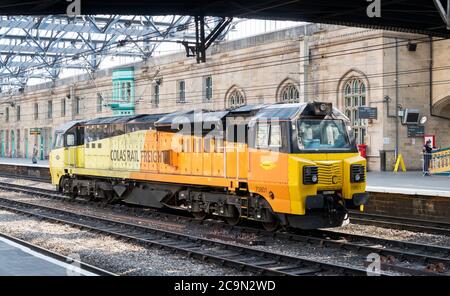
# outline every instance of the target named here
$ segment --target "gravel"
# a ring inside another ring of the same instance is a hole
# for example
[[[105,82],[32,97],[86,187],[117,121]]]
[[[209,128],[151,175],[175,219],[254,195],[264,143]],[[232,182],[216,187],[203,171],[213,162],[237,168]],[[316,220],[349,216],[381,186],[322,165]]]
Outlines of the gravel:
[[[21,185],[44,189],[55,190],[55,186],[49,183],[47,183],[35,181],[23,179],[10,178],[6,177],[0,177],[0,182],[13,184],[16,185]]]
[[[148,248],[116,239],[111,237],[77,229],[69,226],[40,221],[32,218],[2,210],[0,210],[0,232],[16,237],[64,255],[78,254],[83,262],[108,270],[120,275],[172,275],[176,276],[187,275],[197,276],[212,275],[222,276],[227,275],[248,275],[247,273],[199,261],[195,259],[181,257],[185,255],[176,255],[172,252],[153,248]]]
[[[450,237],[443,235],[438,235],[402,230],[392,229],[374,226],[366,225],[354,224],[351,223],[345,227],[328,229],[333,231],[345,233],[363,235],[367,235],[393,240],[426,244],[432,244],[445,247],[450,247]]]
[[[252,234],[248,234],[239,238],[242,240],[260,240],[264,239],[264,245],[256,246],[251,246],[257,249],[274,252],[307,259],[353,267],[364,268],[364,264],[365,258],[358,253],[330,248],[323,248],[319,246],[299,243],[281,239],[268,239],[264,237]],[[224,240],[216,237],[215,240],[247,246],[247,244],[240,243],[233,241],[234,235],[229,233],[226,229],[215,227],[185,223],[180,223],[156,220],[151,218],[140,218],[124,214],[120,214],[114,213],[114,218],[126,222],[137,223],[143,226],[148,226],[160,229],[207,238],[211,240],[211,235],[223,236]],[[106,209],[97,209],[90,206],[86,206],[53,200],[49,200],[39,197],[34,197],[26,194],[18,193],[11,194],[10,192],[0,191],[0,197],[4,197],[37,204],[60,208],[60,209],[103,217],[109,217],[113,211]],[[88,242],[77,241],[77,243],[84,246]],[[56,245],[62,243],[55,240]],[[179,273],[173,273],[175,276]],[[0,227],[1,232],[3,227]]]
[[[280,239],[268,239],[264,237],[265,241],[264,245],[251,246],[255,248],[318,261],[339,264],[346,266],[350,266],[364,268],[364,262],[366,258],[355,252],[330,248],[324,248],[316,245],[312,245]],[[400,240],[410,242],[433,244],[439,245],[447,247],[450,245],[450,237],[420,233],[402,230],[397,230],[365,225],[350,224],[341,228],[334,228],[329,230],[339,232],[364,235],[369,235],[394,240]],[[226,236],[228,231],[208,226],[196,225],[189,223],[162,221],[150,218],[140,218],[132,216],[129,214],[120,214],[114,213],[115,217],[119,218],[123,221],[132,222],[157,228],[167,230],[219,240],[216,236],[221,235]],[[69,209],[73,207],[87,214],[93,214],[102,216],[109,215],[114,212],[108,209],[93,208],[90,206],[84,206],[73,204],[64,203],[59,201],[51,200],[44,202],[44,199],[29,196],[25,194],[0,192],[0,196],[19,198],[24,201],[31,202],[36,202],[50,206],[56,206],[64,209]],[[33,181],[19,180],[25,185]],[[247,238],[258,240],[258,236],[252,237]],[[226,239],[225,242],[229,243],[231,239]],[[178,275],[177,271],[171,274]],[[200,266],[206,266],[202,262]],[[234,236],[230,234],[229,237]]]

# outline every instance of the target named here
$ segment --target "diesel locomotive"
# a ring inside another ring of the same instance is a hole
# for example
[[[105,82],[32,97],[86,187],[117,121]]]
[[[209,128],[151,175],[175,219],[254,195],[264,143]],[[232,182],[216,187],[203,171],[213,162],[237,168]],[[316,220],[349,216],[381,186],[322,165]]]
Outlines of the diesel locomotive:
[[[248,105],[232,110],[209,111],[195,109],[163,114],[147,114],[101,118],[83,121],[68,122],[55,130],[54,143],[50,156],[50,169],[53,183],[58,190],[74,197],[78,196],[111,202],[122,202],[157,208],[171,208],[187,211],[197,218],[216,217],[234,225],[245,219],[260,222],[267,230],[273,230],[281,226],[308,229],[342,226],[348,219],[347,208],[360,208],[369,201],[366,189],[366,159],[360,156],[350,133],[348,118],[330,103],[310,102],[289,104]]]

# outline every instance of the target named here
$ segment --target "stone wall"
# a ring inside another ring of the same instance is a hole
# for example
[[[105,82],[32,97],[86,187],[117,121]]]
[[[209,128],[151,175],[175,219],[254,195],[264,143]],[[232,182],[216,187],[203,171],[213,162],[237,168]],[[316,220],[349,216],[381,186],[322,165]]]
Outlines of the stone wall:
[[[378,109],[378,118],[368,121],[365,142],[368,146],[368,161],[370,170],[380,170],[380,150],[387,150],[387,169],[391,170],[395,161],[394,154],[398,126],[398,150],[404,157],[407,169],[420,169],[422,138],[407,138],[406,129],[395,117],[395,100],[404,108],[418,108],[429,118],[424,130],[428,134],[436,134],[439,147],[450,146],[450,121],[430,115],[430,94],[434,105],[445,98],[450,100],[449,77],[449,40],[433,42],[433,81],[430,93],[430,48],[427,37],[403,33],[344,27],[311,24],[302,26],[218,44],[208,50],[206,63],[197,64],[195,59],[185,57],[184,53],[180,53],[153,58],[145,62],[135,64],[135,87],[136,114],[168,112],[187,108],[222,109],[231,90],[238,89],[244,94],[247,104],[277,102],[279,98],[280,89],[289,82],[295,85],[300,92],[300,101],[329,101],[342,110],[344,106],[343,88],[347,80],[357,77],[366,84],[367,105]],[[9,136],[11,130],[20,130],[20,144],[16,156],[24,157],[25,133],[28,138],[28,156],[30,156],[33,144],[40,144],[40,137],[29,135],[29,128],[39,127],[48,129],[47,139],[56,126],[69,120],[94,118],[113,114],[103,105],[101,113],[97,111],[97,93],[101,94],[107,101],[111,98],[112,80],[112,68],[95,72],[95,81],[87,74],[25,88],[24,94],[2,95],[0,109],[3,114],[9,107],[9,121],[5,122],[5,113],[0,122],[0,130]],[[204,103],[203,77],[210,74],[213,81],[213,101]],[[184,79],[186,87],[186,103],[177,103],[177,83]],[[153,87],[156,80],[160,81],[160,105],[152,105]],[[52,118],[47,118],[47,104],[50,99],[53,103]],[[416,51],[408,51],[406,44],[410,40],[417,43]],[[39,103],[39,119],[34,119],[34,103]],[[441,105],[438,111],[450,117],[450,110]],[[76,115],[75,108],[76,97],[80,98],[80,112]],[[63,98],[66,103],[66,114],[62,117],[61,108]],[[21,110],[21,120],[16,120],[17,105]],[[396,87],[396,69],[398,73],[398,91]],[[389,102],[384,101],[386,95],[390,98]],[[396,39],[400,46],[395,48]]]
[[[382,193],[375,193],[371,192],[369,203],[365,208],[365,212],[373,214],[377,214],[410,218],[427,220],[431,221],[448,222],[450,214],[450,198],[446,197],[438,197],[415,195],[394,194]]]

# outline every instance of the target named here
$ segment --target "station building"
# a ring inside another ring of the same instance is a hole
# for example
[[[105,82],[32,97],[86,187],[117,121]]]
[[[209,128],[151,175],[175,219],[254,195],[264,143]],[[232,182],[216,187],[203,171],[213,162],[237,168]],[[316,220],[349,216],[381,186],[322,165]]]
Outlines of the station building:
[[[41,152],[39,157],[47,158],[51,147],[53,130],[59,125],[67,121],[117,115],[160,113],[192,108],[215,109],[231,108],[247,104],[283,102],[325,101],[331,102],[345,113],[351,120],[357,144],[367,144],[368,170],[392,170],[397,153],[403,156],[407,169],[420,169],[422,165],[421,156],[424,135],[435,135],[437,147],[450,147],[450,40],[431,39],[427,36],[388,31],[315,24],[306,24],[301,26],[214,45],[207,51],[207,62],[198,64],[196,60],[181,53],[151,58],[142,62],[113,69],[105,69],[92,73],[27,87],[21,92],[10,94],[0,94],[0,123],[1,157],[30,157],[35,144]],[[406,109],[419,111],[420,117],[427,116],[427,121],[422,125],[404,125],[401,117]],[[358,108],[363,106],[376,108],[376,117],[371,119],[359,119]]]

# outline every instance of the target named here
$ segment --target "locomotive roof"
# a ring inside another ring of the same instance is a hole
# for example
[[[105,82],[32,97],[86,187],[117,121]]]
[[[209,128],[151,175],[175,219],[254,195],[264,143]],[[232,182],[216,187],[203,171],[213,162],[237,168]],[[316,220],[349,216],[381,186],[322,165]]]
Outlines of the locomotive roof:
[[[215,123],[222,120],[230,111],[207,111],[200,109],[193,109],[189,110],[185,110],[167,114],[154,123],[156,127],[170,126],[173,124],[181,124],[190,122],[191,123]]]
[[[157,121],[164,116],[168,114],[167,113],[164,113],[160,114],[147,114],[140,116],[134,118],[128,121],[128,123],[140,123],[155,122]]]
[[[280,104],[261,104],[247,105],[231,110],[212,111],[200,109],[191,109],[178,111],[170,113],[154,114],[147,114],[120,116],[106,117],[98,118],[86,121],[79,121],[69,122],[61,126],[56,130],[66,130],[77,123],[83,123],[86,125],[109,124],[128,123],[141,123],[150,122],[155,123],[156,127],[169,127],[173,124],[180,124],[188,122],[193,123],[203,122],[204,123],[215,123],[222,120],[228,115],[248,113],[248,117],[256,113],[251,120],[266,119],[289,120],[293,119],[304,112],[309,103],[292,103]],[[337,109],[332,107],[334,116],[349,120]]]
[[[90,120],[85,122],[85,125],[89,125],[108,124],[127,123],[128,122],[139,117],[141,117],[144,115],[129,115],[125,116],[121,116],[105,117],[98,118]]]
[[[266,106],[269,106],[266,104],[252,104],[250,105],[245,105],[237,108],[230,111],[230,113],[249,113],[253,111],[257,111]]]
[[[307,104],[308,103],[290,103],[288,104],[277,104],[264,106],[256,115],[254,119],[267,119],[272,118],[270,119],[285,120],[289,120],[295,117],[295,116],[303,111]]]
[[[78,124],[85,122],[82,120],[76,120],[74,121],[70,121],[63,124],[62,124],[55,129],[55,132],[60,133],[64,133],[75,125]]]

